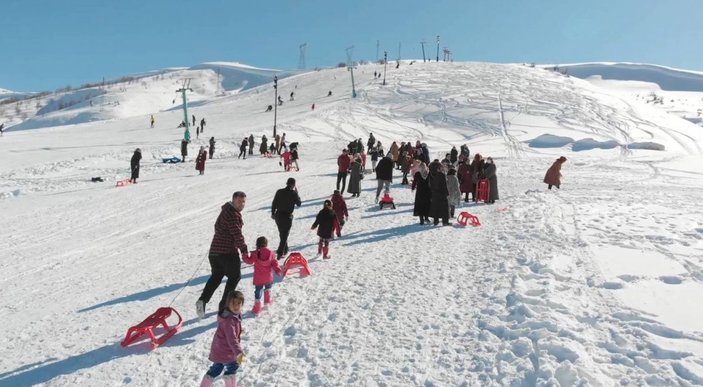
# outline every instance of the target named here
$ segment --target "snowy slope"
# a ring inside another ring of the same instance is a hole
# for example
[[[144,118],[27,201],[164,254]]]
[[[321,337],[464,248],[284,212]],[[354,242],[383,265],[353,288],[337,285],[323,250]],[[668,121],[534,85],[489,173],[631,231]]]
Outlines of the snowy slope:
[[[278,130],[301,144],[301,172],[284,173],[275,160],[256,156],[237,161],[238,141],[250,134],[271,136],[274,115],[263,111],[275,98],[270,84],[195,105],[191,113],[208,120],[207,132],[190,146],[188,162],[175,165],[161,164],[160,157],[179,153],[181,113],[173,109],[156,114],[156,127],[150,130],[144,117],[6,133],[0,142],[0,212],[0,318],[5,328],[0,340],[0,386],[37,385],[64,386],[89,385],[196,386],[209,363],[207,357],[217,321],[211,307],[204,321],[196,319],[193,305],[209,275],[207,253],[219,207],[238,189],[248,193],[244,231],[249,247],[262,234],[274,245],[279,241],[269,210],[274,193],[290,175],[296,177],[304,205],[297,210],[289,244],[312,260],[313,277],[288,276],[274,288],[275,304],[258,318],[245,315],[243,345],[249,357],[239,376],[242,385],[387,385],[391,386],[516,385],[695,385],[703,383],[703,319],[695,302],[702,289],[703,223],[703,173],[701,128],[645,104],[634,103],[589,82],[526,66],[479,63],[418,63],[388,70],[386,87],[371,77],[382,66],[360,66],[355,72],[358,99],[351,99],[350,76],[344,68],[294,75],[278,84],[286,102],[278,109]],[[370,131],[388,148],[392,141],[424,141],[435,158],[460,143],[497,161],[500,199],[495,206],[462,203],[461,209],[479,215],[482,225],[475,228],[420,226],[412,215],[413,194],[395,174],[392,190],[398,209],[380,211],[373,201],[376,183],[370,175],[363,181],[361,198],[347,200],[351,215],[342,238],[332,242],[332,260],[315,258],[316,236],[309,228],[322,202],[333,193],[338,152],[351,138],[367,139]],[[119,345],[127,329],[160,306],[175,306],[184,316],[184,328],[164,346],[151,352],[144,342],[123,350]],[[137,185],[115,189],[113,180],[126,177],[133,148],[142,148],[142,177]],[[205,176],[198,176],[193,164],[194,152],[212,135],[218,140],[215,158],[207,163]],[[561,190],[547,191],[541,180],[556,156],[567,156]],[[252,269],[245,264],[240,287],[252,307]],[[91,176],[104,176],[106,183],[89,183]],[[285,98],[295,90],[295,102]]]
[[[189,95],[189,101],[194,104],[199,104],[227,94],[232,94],[270,82],[275,74],[283,78],[293,73],[269,69],[262,69],[234,62],[215,62],[196,65],[189,69],[169,69],[131,75],[105,85],[97,84],[93,86],[36,95],[17,94],[7,95],[22,98],[21,101],[0,106],[0,122],[5,122],[7,128],[11,131],[41,128],[54,126],[82,124],[87,122],[111,120],[139,116],[148,118],[150,114],[179,107],[181,98],[175,91],[182,86],[184,79],[190,79],[190,87],[194,90]]]

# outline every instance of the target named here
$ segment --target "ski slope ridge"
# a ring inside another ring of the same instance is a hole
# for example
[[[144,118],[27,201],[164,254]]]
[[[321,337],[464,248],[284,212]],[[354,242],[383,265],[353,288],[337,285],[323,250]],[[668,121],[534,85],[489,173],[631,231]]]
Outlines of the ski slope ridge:
[[[250,248],[261,234],[275,247],[279,239],[269,211],[273,194],[293,176],[304,204],[296,210],[289,245],[309,258],[314,274],[309,277],[288,276],[274,285],[274,304],[258,318],[245,314],[242,344],[249,357],[238,376],[242,385],[390,385],[394,386],[505,385],[695,385],[703,383],[703,318],[693,302],[702,289],[703,215],[699,205],[703,192],[700,128],[682,119],[620,97],[585,81],[526,66],[482,63],[405,63],[387,70],[385,87],[372,74],[383,66],[358,66],[354,72],[358,97],[351,99],[350,73],[342,68],[293,75],[278,82],[285,103],[277,108],[277,131],[300,143],[300,172],[285,173],[275,160],[255,156],[237,159],[239,141],[250,134],[271,136],[273,114],[264,110],[276,98],[270,83],[194,105],[190,112],[209,121],[202,137],[193,139],[185,164],[161,164],[161,157],[179,153],[181,113],[175,109],[157,113],[153,130],[143,116],[6,133],[0,142],[0,192],[18,192],[0,200],[0,316],[5,334],[0,337],[0,386],[138,385],[171,386],[197,385],[209,364],[207,358],[217,322],[211,304],[202,322],[195,317],[194,305],[209,275],[207,254],[218,210],[237,189],[247,193],[243,232]],[[335,187],[337,154],[354,137],[366,141],[370,132],[388,148],[392,141],[426,142],[434,158],[461,144],[497,162],[500,199],[495,205],[464,203],[457,210],[477,214],[483,225],[474,228],[421,226],[413,216],[413,194],[396,170],[391,190],[398,209],[380,211],[374,201],[376,185],[372,174],[363,179],[361,198],[346,198],[351,215],[341,237],[331,243],[332,260],[316,258],[317,238],[309,226]],[[154,352],[143,342],[125,349],[118,346],[126,330],[159,307],[171,305],[184,314],[184,329]],[[130,154],[137,146],[143,152],[139,184],[115,189],[113,180],[127,177]],[[541,183],[544,173],[558,155],[566,155],[561,189],[550,191]],[[213,135],[217,149],[201,177],[193,167],[194,152]],[[252,268],[245,264],[240,284],[249,310],[253,300]],[[91,176],[105,176],[106,183],[89,183]]]

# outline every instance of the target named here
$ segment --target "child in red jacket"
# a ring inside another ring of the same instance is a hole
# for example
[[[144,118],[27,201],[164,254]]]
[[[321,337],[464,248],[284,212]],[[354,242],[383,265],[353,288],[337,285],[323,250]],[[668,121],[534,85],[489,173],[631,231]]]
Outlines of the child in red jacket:
[[[339,225],[339,230],[337,230],[337,235],[341,237],[341,230],[348,218],[349,215],[345,200],[344,199],[339,190],[335,190],[331,199],[334,211],[336,215]]]
[[[262,306],[260,302],[263,289],[264,297],[264,302],[267,306],[272,303],[272,298],[271,291],[273,284],[273,271],[280,276],[283,275],[275,253],[267,248],[268,243],[267,238],[262,236],[257,238],[256,245],[257,249],[241,259],[246,263],[254,266],[254,271],[253,282],[255,286],[255,303],[252,311],[256,316],[261,312]]]

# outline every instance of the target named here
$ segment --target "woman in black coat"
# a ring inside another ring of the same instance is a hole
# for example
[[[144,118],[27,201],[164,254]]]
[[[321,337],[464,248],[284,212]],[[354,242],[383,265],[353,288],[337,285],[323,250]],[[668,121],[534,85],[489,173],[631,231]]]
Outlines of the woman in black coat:
[[[492,158],[488,157],[485,162],[483,174],[485,178],[489,180],[489,187],[490,185],[489,194],[489,199],[488,203],[492,204],[496,202],[494,201],[499,199],[497,183],[496,168]]]
[[[420,163],[419,170],[414,175],[411,188],[413,191],[416,189],[413,215],[420,217],[420,224],[422,225],[429,221],[428,217],[430,212],[431,198],[431,193],[429,183],[429,171],[427,166],[424,162]]]
[[[434,219],[434,225],[438,224],[441,217],[443,225],[448,225],[449,210],[448,193],[447,183],[445,174],[441,170],[441,168],[431,174],[429,179],[430,183],[431,199],[430,214]]]
[[[137,178],[139,178],[139,173],[141,156],[141,152],[140,148],[137,148],[134,153],[132,157],[130,162],[131,170],[131,176],[130,180],[131,182],[136,184],[137,182]]]

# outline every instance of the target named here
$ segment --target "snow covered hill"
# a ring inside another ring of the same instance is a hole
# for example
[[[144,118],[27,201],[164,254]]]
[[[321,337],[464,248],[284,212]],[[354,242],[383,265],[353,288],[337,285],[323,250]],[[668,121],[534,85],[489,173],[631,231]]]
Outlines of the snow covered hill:
[[[12,103],[3,103],[0,98],[0,122],[4,122],[9,131],[13,131],[118,119],[139,116],[148,121],[149,114],[180,107],[180,96],[174,91],[180,88],[185,79],[190,79],[190,85],[193,91],[189,96],[191,103],[198,104],[222,96],[232,94],[270,82],[275,74],[282,78],[295,73],[269,69],[262,69],[233,62],[214,62],[200,64],[188,69],[169,69],[128,76],[105,83],[89,84],[77,89],[66,88],[52,93],[47,92],[30,94],[15,93],[4,95],[0,92],[0,97],[14,98]]]
[[[279,238],[269,210],[273,194],[293,176],[304,203],[296,212],[289,245],[309,258],[314,274],[309,277],[288,276],[274,286],[274,305],[257,318],[245,314],[242,345],[249,356],[238,377],[242,385],[534,386],[703,385],[703,317],[696,301],[703,288],[703,175],[700,126],[585,80],[529,66],[482,63],[402,63],[399,69],[388,67],[385,87],[372,74],[383,66],[361,65],[354,72],[358,97],[352,100],[349,71],[330,69],[289,76],[278,83],[285,103],[277,109],[277,131],[300,143],[300,172],[285,173],[275,159],[253,156],[237,160],[239,141],[250,134],[272,136],[273,112],[264,112],[275,96],[270,83],[218,98],[217,75],[197,78],[202,84],[190,113],[207,119],[206,133],[192,142],[186,164],[162,164],[161,156],[179,155],[181,113],[175,105],[156,114],[156,127],[151,129],[138,101],[144,85],[130,85],[123,94],[124,118],[6,133],[0,140],[0,287],[0,316],[4,334],[0,338],[0,386],[46,385],[51,386],[106,385],[196,386],[209,364],[207,358],[217,322],[212,308],[224,287],[219,288],[202,322],[195,315],[194,305],[209,275],[207,254],[219,208],[237,189],[247,192],[243,231],[250,249],[261,234],[275,247]],[[398,209],[380,210],[374,200],[376,185],[372,174],[363,179],[361,198],[346,198],[351,213],[342,237],[332,242],[332,260],[316,258],[316,236],[309,226],[335,187],[337,154],[353,138],[367,139],[371,132],[388,149],[392,141],[424,141],[437,159],[459,144],[496,161],[500,198],[495,205],[462,203],[458,210],[478,215],[481,227],[420,226],[413,214],[414,192],[401,184],[396,170],[391,190]],[[183,330],[154,352],[144,342],[122,349],[119,344],[128,329],[161,306],[171,305],[184,314]],[[117,189],[114,181],[128,176],[129,157],[137,146],[143,155],[140,183]],[[541,178],[558,155],[566,155],[561,190],[547,190]],[[194,154],[213,135],[218,144],[201,177],[194,169]],[[252,268],[243,264],[242,290],[249,310],[253,300]],[[194,69],[162,80],[166,91]],[[89,182],[99,175],[105,183]]]

